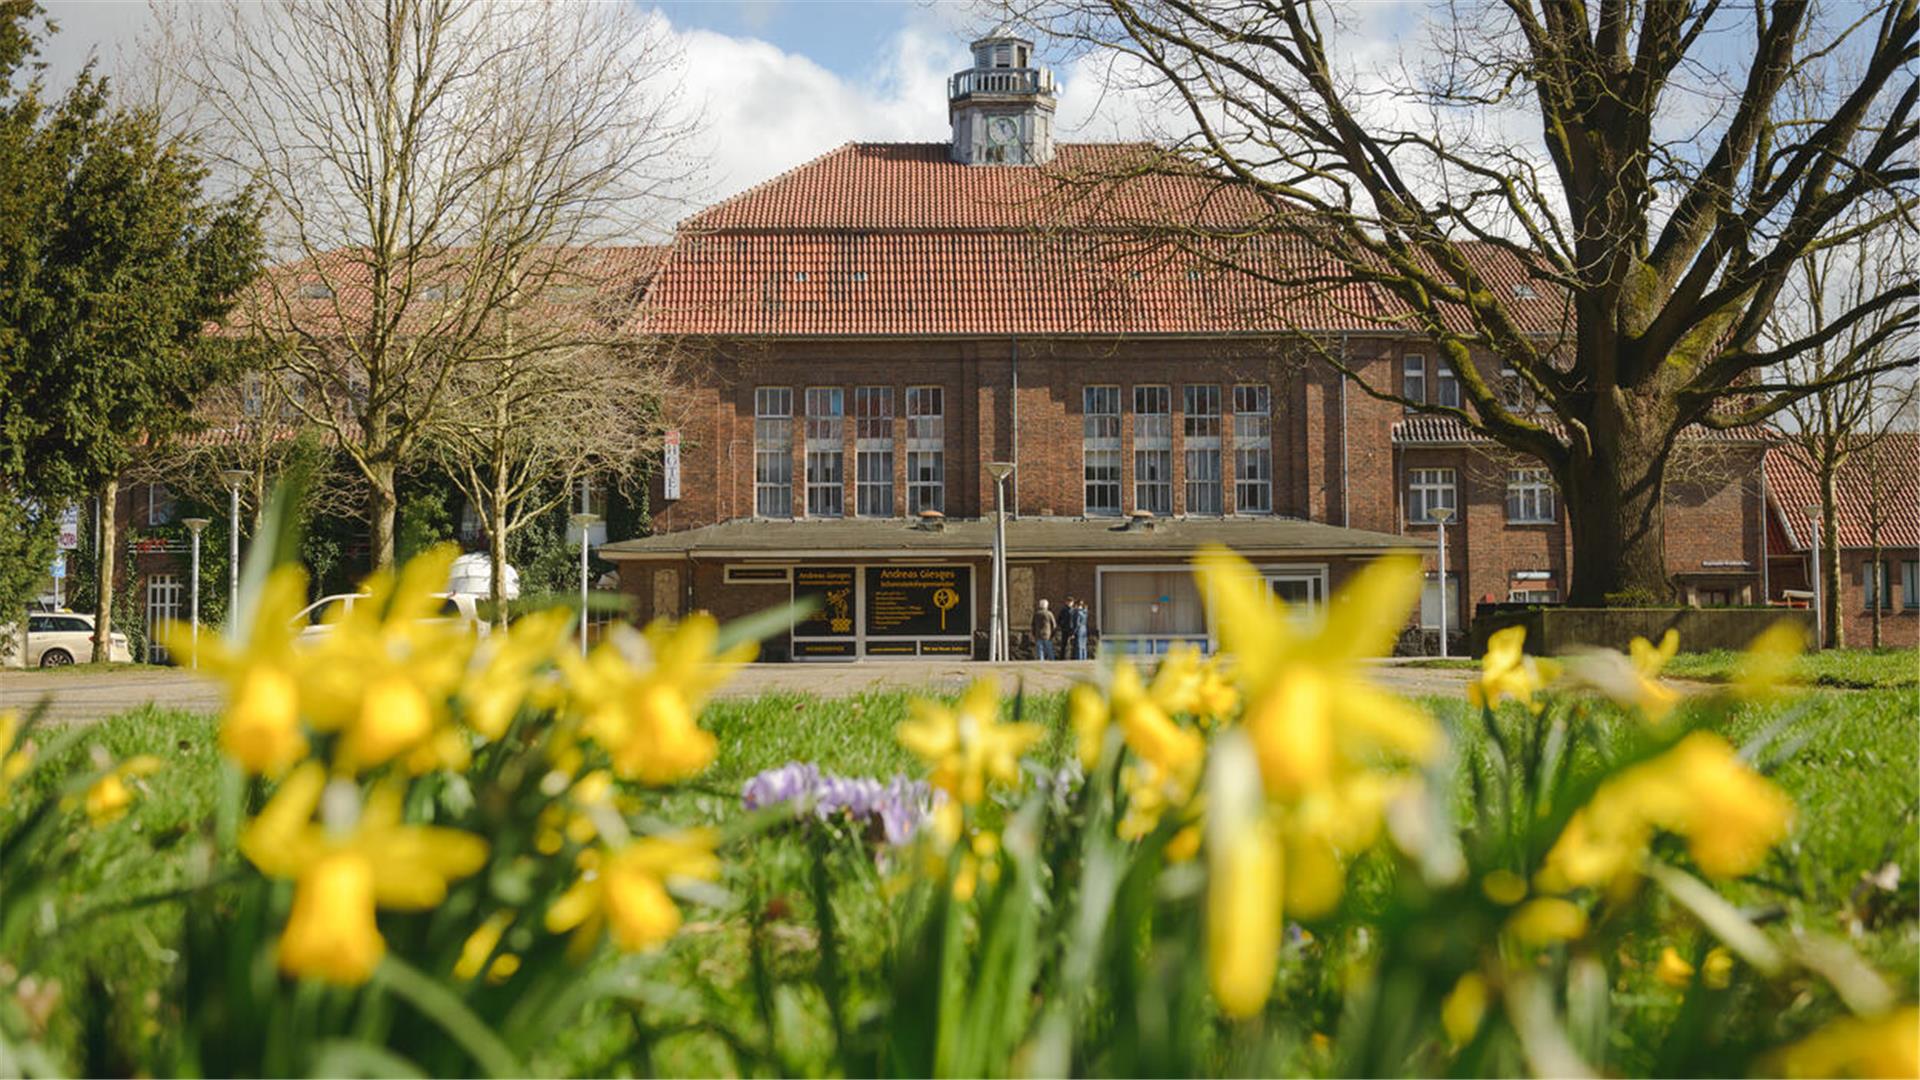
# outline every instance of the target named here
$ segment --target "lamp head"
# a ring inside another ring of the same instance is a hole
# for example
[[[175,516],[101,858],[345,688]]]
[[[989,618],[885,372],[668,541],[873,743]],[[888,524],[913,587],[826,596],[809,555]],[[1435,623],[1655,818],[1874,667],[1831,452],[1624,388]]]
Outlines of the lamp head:
[[[1003,481],[1015,471],[1016,467],[1014,463],[1008,462],[990,462],[984,465],[990,477],[997,482]]]
[[[1807,517],[1812,518],[1818,517],[1821,512],[1821,507],[1817,504],[1811,504],[1803,508],[1803,512]]]
[[[182,523],[189,529],[191,533],[197,536],[211,523],[209,518],[194,517],[182,519]]]
[[[249,470],[239,469],[227,469],[220,472],[221,480],[230,488],[237,489],[252,479],[252,474]]]
[[[570,515],[569,519],[572,524],[582,529],[586,529],[600,522],[602,518],[598,514],[587,512],[580,512]]]
[[[1452,518],[1454,513],[1453,508],[1442,506],[1429,507],[1427,517],[1434,522],[1444,524]]]

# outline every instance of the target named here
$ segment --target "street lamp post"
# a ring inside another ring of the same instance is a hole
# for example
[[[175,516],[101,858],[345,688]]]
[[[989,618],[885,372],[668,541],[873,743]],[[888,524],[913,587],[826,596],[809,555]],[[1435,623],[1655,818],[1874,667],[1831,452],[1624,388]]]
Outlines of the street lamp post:
[[[198,669],[198,641],[200,629],[199,607],[200,595],[200,555],[203,530],[210,524],[210,519],[197,517],[182,519],[191,534],[190,615],[191,639],[193,646],[191,667]]]
[[[589,558],[590,528],[601,520],[599,515],[587,511],[570,515],[570,522],[580,530],[580,622],[579,627],[581,656],[586,657],[588,650],[588,620]]]
[[[1826,617],[1824,598],[1824,574],[1821,559],[1821,507],[1816,504],[1810,504],[1802,509],[1808,519],[1810,528],[1812,560],[1810,568],[1813,585],[1813,600],[1816,616],[1816,648],[1824,648],[1826,643],[1825,627]]]
[[[230,492],[230,518],[229,557],[230,595],[227,619],[229,626],[235,625],[235,621],[238,617],[238,587],[240,576],[239,533],[240,488],[252,478],[252,473],[243,469],[221,470],[220,476]]]
[[[995,526],[992,564],[990,570],[992,574],[989,659],[1001,661],[1010,660],[1009,601],[1007,595],[1007,587],[1004,495],[1006,479],[1015,471],[1016,465],[1008,462],[990,462],[985,466],[995,485]]]
[[[1446,538],[1447,525],[1453,515],[1453,508],[1444,506],[1429,507],[1427,516],[1436,523],[1438,539],[1439,633],[1440,657],[1444,659],[1449,657],[1448,632],[1448,604]]]

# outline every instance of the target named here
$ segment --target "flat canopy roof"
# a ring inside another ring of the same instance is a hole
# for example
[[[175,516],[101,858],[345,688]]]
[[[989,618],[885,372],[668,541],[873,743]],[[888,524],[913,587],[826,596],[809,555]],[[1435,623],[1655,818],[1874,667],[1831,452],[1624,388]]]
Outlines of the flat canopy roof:
[[[1371,555],[1432,547],[1432,540],[1284,518],[1162,518],[1145,527],[1118,519],[1010,518],[1006,522],[1007,547],[1011,558],[1046,556],[1070,557],[1186,555],[1210,543],[1223,544],[1245,555]],[[937,530],[904,520],[829,519],[825,520],[742,520],[609,543],[597,549],[603,559],[622,560],[732,557],[756,559],[801,559],[834,556],[983,556],[992,550],[993,522],[989,519],[949,519]]]

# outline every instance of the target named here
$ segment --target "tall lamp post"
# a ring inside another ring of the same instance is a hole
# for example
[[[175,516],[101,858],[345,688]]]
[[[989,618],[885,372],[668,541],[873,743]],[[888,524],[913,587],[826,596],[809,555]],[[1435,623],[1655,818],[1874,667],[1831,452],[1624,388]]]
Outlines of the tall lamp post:
[[[1816,614],[1816,648],[1824,648],[1826,643],[1825,627],[1826,617],[1824,598],[1824,573],[1821,561],[1821,507],[1817,504],[1810,504],[1802,509],[1808,519],[1810,528],[1812,560],[1810,568],[1813,585],[1813,602]]]
[[[252,473],[243,469],[221,470],[220,477],[229,489],[230,499],[229,573],[230,579],[230,593],[227,619],[229,626],[233,626],[239,615],[238,606],[238,586],[240,578],[239,533],[240,488],[252,478]]]
[[[1011,462],[989,462],[986,468],[995,485],[995,526],[992,564],[990,570],[992,574],[990,628],[990,660],[1001,661],[1010,660],[1009,602],[1007,595],[1005,524],[1005,482],[1017,467]]]
[[[580,531],[580,620],[579,629],[581,654],[584,659],[588,652],[588,624],[589,556],[590,528],[601,520],[599,515],[587,511],[571,514],[569,521]]]
[[[191,534],[190,617],[192,647],[191,666],[198,669],[198,643],[200,627],[200,560],[202,532],[210,523],[210,519],[197,517],[182,519]]]
[[[1448,632],[1448,606],[1446,537],[1447,525],[1453,515],[1453,508],[1444,506],[1429,507],[1427,516],[1436,523],[1438,539],[1439,633],[1440,657],[1444,659],[1449,657]]]

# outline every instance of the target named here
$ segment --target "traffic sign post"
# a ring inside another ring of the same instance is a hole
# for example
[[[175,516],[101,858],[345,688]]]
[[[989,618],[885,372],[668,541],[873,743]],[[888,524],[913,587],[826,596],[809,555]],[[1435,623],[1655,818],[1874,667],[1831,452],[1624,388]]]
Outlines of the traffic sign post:
[[[63,551],[77,550],[78,546],[79,506],[75,504],[68,507],[62,512],[59,522],[59,536],[58,547]]]

